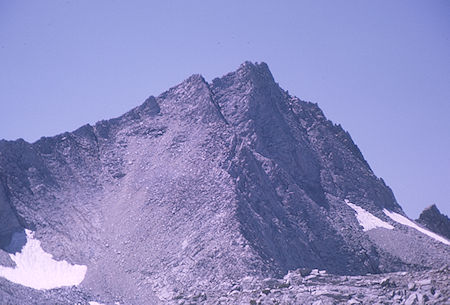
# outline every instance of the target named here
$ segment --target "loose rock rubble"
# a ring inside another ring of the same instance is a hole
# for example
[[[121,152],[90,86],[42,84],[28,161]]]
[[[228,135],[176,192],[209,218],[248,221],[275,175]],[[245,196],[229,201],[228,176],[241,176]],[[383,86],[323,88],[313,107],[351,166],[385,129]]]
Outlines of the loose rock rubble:
[[[268,278],[264,279],[258,279],[247,277],[238,283],[233,283],[231,289],[227,292],[222,294],[210,293],[198,293],[187,297],[179,296],[172,300],[172,304],[248,304],[252,305],[285,304],[310,304],[314,305],[351,304],[403,304],[407,305],[438,304],[450,304],[449,273],[449,267],[444,267],[438,270],[415,272],[401,272],[360,276],[341,276],[328,274],[324,271],[316,270],[300,269],[290,272],[281,279]]]

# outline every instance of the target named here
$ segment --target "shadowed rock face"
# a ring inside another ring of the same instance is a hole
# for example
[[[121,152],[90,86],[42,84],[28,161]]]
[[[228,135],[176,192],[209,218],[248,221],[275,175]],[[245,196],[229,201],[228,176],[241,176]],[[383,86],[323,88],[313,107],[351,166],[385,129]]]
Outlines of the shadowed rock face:
[[[11,241],[11,238],[14,233],[20,231],[22,228],[20,224],[16,214],[13,209],[13,208],[10,204],[9,199],[5,190],[4,184],[0,182],[0,225],[1,223],[0,230],[0,246],[3,250],[7,250],[8,247]]]
[[[0,174],[7,200],[0,196],[0,219],[13,219],[0,229],[5,236],[24,227],[35,231],[45,251],[69,262],[88,266],[86,277],[76,292],[78,298],[82,292],[129,304],[140,304],[167,300],[190,291],[217,291],[246,276],[261,277],[279,277],[291,270],[303,267],[325,269],[330,273],[346,275],[432,268],[449,262],[448,246],[410,228],[393,222],[382,209],[404,214],[388,186],[374,174],[347,132],[327,119],[316,104],[299,100],[280,88],[266,65],[246,62],[237,70],[209,83],[197,74],[156,97],[150,97],[140,106],[117,118],[83,126],[75,131],[40,140],[31,144],[24,141],[0,141]],[[346,199],[382,220],[394,225],[396,229],[377,228],[364,232]]]
[[[450,239],[450,219],[445,215],[441,214],[437,206],[433,204],[427,208],[420,214],[419,219],[415,220],[419,223],[423,225],[430,230],[449,239]]]

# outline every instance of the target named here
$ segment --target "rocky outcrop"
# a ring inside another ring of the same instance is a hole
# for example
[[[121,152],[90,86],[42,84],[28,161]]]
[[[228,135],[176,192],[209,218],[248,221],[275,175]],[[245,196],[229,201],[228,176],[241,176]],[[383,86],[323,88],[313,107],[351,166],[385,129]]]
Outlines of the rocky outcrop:
[[[430,230],[436,233],[445,237],[450,240],[450,219],[445,215],[441,214],[437,206],[433,204],[422,211],[419,217],[416,221],[424,226]]]
[[[287,305],[292,304],[328,304],[332,305],[343,304],[406,304],[410,305],[441,304],[446,304],[450,291],[448,284],[449,278],[449,270],[447,266],[440,269],[422,272],[401,272],[375,275],[357,276],[339,276],[328,274],[324,271],[307,269],[292,270],[281,279],[273,278],[260,279],[249,277],[244,278],[234,283],[226,290],[214,294],[198,291],[190,295],[177,295],[168,303],[173,304],[246,304],[258,305],[273,304]]]

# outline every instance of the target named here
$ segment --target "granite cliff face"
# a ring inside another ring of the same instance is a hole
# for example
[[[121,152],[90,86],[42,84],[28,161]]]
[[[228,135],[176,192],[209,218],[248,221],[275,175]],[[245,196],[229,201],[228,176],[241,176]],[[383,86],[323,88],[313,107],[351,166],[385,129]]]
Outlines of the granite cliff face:
[[[419,217],[416,221],[424,226],[430,230],[440,235],[450,239],[450,219],[445,215],[441,214],[437,206],[433,204],[422,211]]]
[[[3,266],[14,266],[7,253],[12,254],[11,241],[25,229],[32,230],[46,252],[51,253],[54,259],[87,266],[86,277],[77,287],[46,291],[23,288],[0,278],[4,297],[8,300],[21,291],[37,300],[81,301],[94,300],[127,304],[149,304],[174,300],[180,295],[201,291],[212,298],[247,276],[258,278],[283,276],[290,270],[301,268],[318,268],[337,275],[356,275],[385,272],[423,270],[450,263],[449,242],[420,232],[409,224],[389,187],[375,175],[347,132],[327,119],[316,104],[299,100],[280,88],[266,65],[246,62],[237,70],[209,83],[197,74],[156,97],[150,97],[140,106],[117,118],[83,126],[75,131],[29,143],[22,140],[0,142],[0,261]]]

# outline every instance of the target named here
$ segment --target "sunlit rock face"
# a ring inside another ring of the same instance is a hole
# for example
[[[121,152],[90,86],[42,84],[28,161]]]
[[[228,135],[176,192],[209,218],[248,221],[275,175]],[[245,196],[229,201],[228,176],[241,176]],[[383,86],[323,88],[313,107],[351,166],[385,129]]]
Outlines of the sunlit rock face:
[[[81,282],[72,283],[70,287],[42,291],[15,285],[6,278],[0,278],[0,287],[8,287],[8,297],[20,294],[41,298],[88,302],[132,304],[166,303],[191,294],[198,301],[207,302],[199,293],[212,297],[222,293],[244,278],[282,277],[290,270],[301,268],[325,270],[330,274],[348,275],[434,268],[450,262],[448,245],[388,216],[404,215],[391,190],[375,175],[347,132],[327,119],[317,105],[291,96],[276,83],[267,65],[246,62],[235,71],[209,82],[197,74],[156,97],[150,97],[141,105],[119,117],[31,143],[23,141],[0,141],[0,176],[5,195],[0,198],[0,219],[13,219],[1,229],[6,246],[14,233],[24,228],[34,231],[42,249],[58,262],[64,261],[71,266],[86,266],[86,273]],[[8,251],[0,259],[5,268],[15,268]]]

